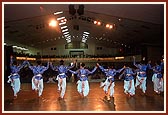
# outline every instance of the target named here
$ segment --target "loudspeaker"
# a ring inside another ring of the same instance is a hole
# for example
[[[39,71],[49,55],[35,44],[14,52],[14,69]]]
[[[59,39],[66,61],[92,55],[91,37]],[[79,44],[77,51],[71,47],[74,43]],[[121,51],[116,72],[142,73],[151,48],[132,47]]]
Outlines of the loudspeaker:
[[[77,12],[79,15],[83,15],[84,13],[84,5],[79,5],[79,10],[78,8]]]
[[[69,14],[74,15],[75,15],[76,11],[76,8],[75,10],[74,5],[69,5]]]

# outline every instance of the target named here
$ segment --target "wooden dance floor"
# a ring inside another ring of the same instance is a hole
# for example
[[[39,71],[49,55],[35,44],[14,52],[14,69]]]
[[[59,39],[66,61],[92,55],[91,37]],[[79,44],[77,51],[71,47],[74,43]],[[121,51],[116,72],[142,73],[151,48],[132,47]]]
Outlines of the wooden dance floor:
[[[132,111],[147,111],[151,112],[153,111],[157,111],[161,112],[165,110],[164,103],[164,94],[158,95],[154,93],[153,88],[153,83],[150,81],[147,82],[147,93],[146,95],[142,94],[141,90],[140,89],[136,89],[136,95],[133,97],[129,97],[123,93],[123,81],[115,81],[115,86],[114,103],[112,102],[110,103],[103,100],[104,94],[103,89],[99,87],[100,83],[101,82],[90,82],[90,90],[89,95],[85,98],[81,98],[77,91],[75,82],[68,82],[67,85],[67,91],[66,89],[65,99],[63,100],[58,99],[59,96],[57,90],[57,83],[44,83],[44,89],[43,94],[41,98],[38,98],[37,93],[31,90],[31,83],[22,83],[21,86],[21,90],[18,95],[18,99],[13,99],[13,93],[10,84],[5,84],[4,87],[4,111],[7,112],[14,111],[16,112],[29,111],[33,112],[38,111],[38,112],[43,111],[49,112],[51,111],[58,112],[62,112],[66,111],[73,112],[77,111],[78,112],[82,111],[83,112],[89,111],[90,112],[103,112]]]

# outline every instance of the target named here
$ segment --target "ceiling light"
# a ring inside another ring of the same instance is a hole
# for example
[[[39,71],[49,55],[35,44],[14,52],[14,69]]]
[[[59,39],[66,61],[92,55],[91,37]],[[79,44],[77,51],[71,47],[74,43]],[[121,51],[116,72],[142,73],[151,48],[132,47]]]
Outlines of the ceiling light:
[[[97,22],[97,25],[101,25],[101,22]]]
[[[108,29],[110,25],[108,24],[106,24],[106,26]]]
[[[61,18],[57,18],[57,20],[61,20],[66,18],[64,17],[59,17]]]
[[[72,40],[67,40],[67,43],[70,43],[71,41]]]
[[[70,36],[65,37],[69,39],[72,37]]]
[[[51,20],[49,24],[49,26],[53,27],[57,26],[57,21],[53,20]]]
[[[68,29],[64,29],[66,30],[62,30],[62,32],[68,31]]]
[[[82,39],[82,42],[85,43],[87,43],[85,42],[87,41]]]
[[[97,21],[94,21],[94,24],[97,24]]]
[[[55,12],[54,15],[57,15],[63,13],[63,11],[59,11],[61,12]]]
[[[86,34],[91,34],[88,32],[83,32]]]
[[[67,23],[65,22],[61,22],[63,23],[59,23],[59,25],[62,25]]]
[[[69,34],[67,34],[63,36],[65,36],[66,37],[71,35]]]
[[[64,35],[69,33],[70,32],[66,32],[62,34],[64,34]]]
[[[67,28],[67,26],[62,26],[61,29],[63,29]]]
[[[112,29],[113,27],[113,25],[110,25],[109,28]]]
[[[82,34],[85,36],[90,36],[87,34]]]

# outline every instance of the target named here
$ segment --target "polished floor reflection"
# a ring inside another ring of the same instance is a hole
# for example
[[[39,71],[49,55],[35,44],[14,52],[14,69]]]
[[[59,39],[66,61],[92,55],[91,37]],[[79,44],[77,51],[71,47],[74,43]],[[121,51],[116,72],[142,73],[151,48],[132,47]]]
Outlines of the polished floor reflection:
[[[129,97],[123,93],[123,81],[116,81],[115,84],[115,91],[114,100],[110,102],[108,102],[103,99],[104,95],[103,89],[99,87],[100,83],[98,82],[90,82],[90,92],[87,98],[81,98],[78,93],[76,89],[76,83],[67,83],[67,89],[66,93],[65,98],[64,100],[60,100],[56,88],[57,90],[57,83],[44,83],[44,90],[42,98],[37,98],[37,93],[31,90],[31,84],[29,83],[25,83],[21,84],[21,90],[18,95],[18,99],[13,99],[12,92],[11,88],[9,84],[5,84],[4,89],[4,111],[8,112],[11,111],[53,111],[57,112],[62,111],[92,111],[96,112],[103,111],[107,112],[108,111],[112,112],[117,111],[164,111],[164,94],[162,94],[158,95],[153,92],[153,86],[152,82],[148,82],[147,87],[147,94],[145,95],[142,94],[141,90],[137,89],[136,90],[136,95],[133,97]]]

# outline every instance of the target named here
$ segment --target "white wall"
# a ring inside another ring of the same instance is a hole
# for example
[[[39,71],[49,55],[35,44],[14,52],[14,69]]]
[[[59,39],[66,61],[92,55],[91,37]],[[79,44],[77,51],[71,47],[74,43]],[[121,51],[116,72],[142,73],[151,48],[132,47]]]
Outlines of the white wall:
[[[109,48],[102,46],[104,45],[97,44],[93,42],[89,42],[88,45],[88,49],[65,49],[65,41],[60,41],[53,46],[51,46],[47,48],[35,49],[37,48],[30,47],[20,44],[9,41],[6,41],[4,42],[8,44],[6,45],[12,45],[12,46],[14,45],[22,47],[29,49],[28,51],[24,51],[24,53],[28,53],[33,55],[37,55],[38,51],[40,54],[41,55],[57,55],[55,56],[64,55],[69,55],[69,52],[72,51],[84,51],[84,55],[100,55],[104,54],[109,55],[116,55],[118,51],[118,49],[116,48]],[[102,49],[103,50],[98,50],[97,47],[101,47]],[[14,51],[19,53],[20,52],[19,50],[15,50],[14,48]],[[56,48],[56,50],[51,50],[51,48]]]
[[[118,50],[117,48],[108,48],[101,46],[103,45],[98,45],[94,43],[88,43],[88,49],[65,49],[65,43],[60,43],[54,46],[51,46],[47,48],[43,49],[41,49],[40,54],[45,55],[69,55],[69,52],[72,51],[84,51],[84,55],[88,54],[89,55],[100,55],[104,54],[111,55],[116,55]],[[97,50],[97,47],[102,47],[102,50]],[[56,50],[51,50],[51,48],[56,48]]]

